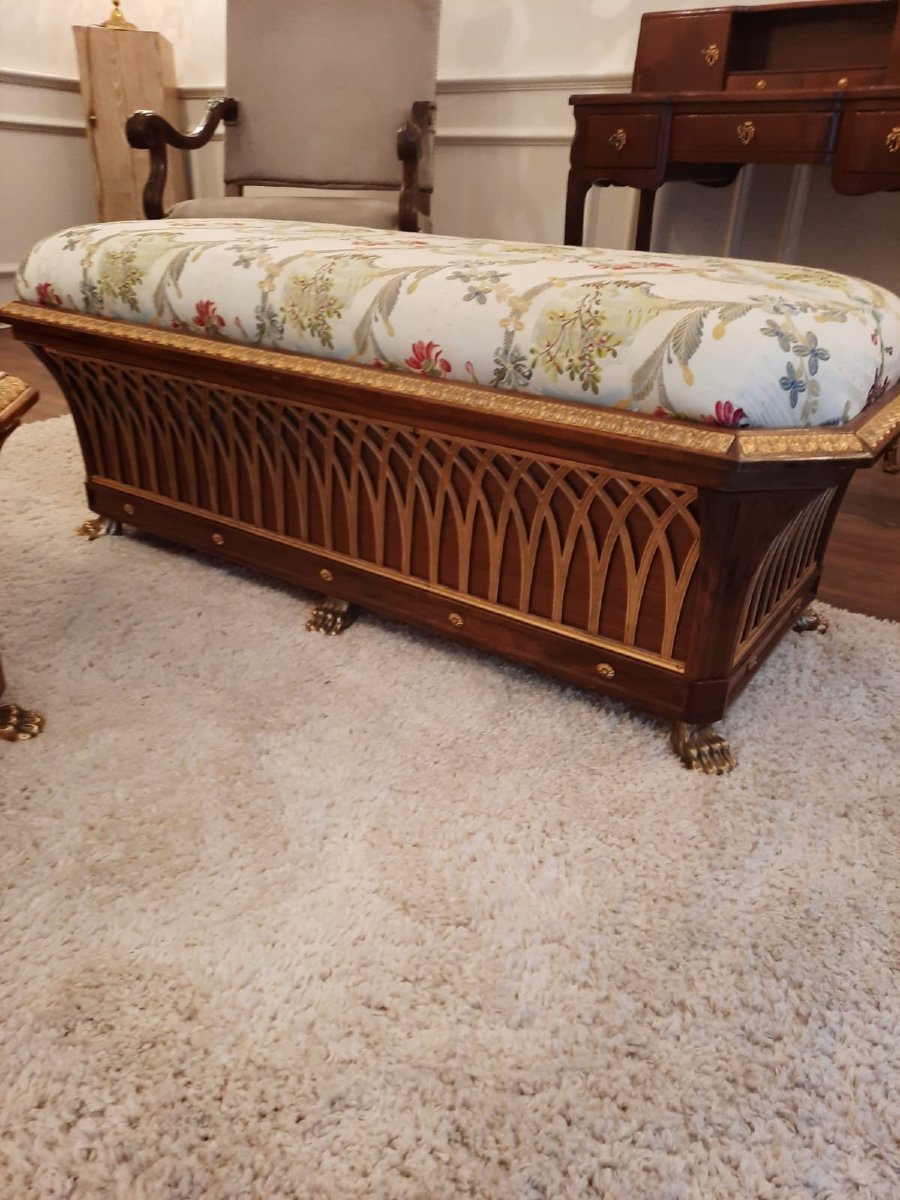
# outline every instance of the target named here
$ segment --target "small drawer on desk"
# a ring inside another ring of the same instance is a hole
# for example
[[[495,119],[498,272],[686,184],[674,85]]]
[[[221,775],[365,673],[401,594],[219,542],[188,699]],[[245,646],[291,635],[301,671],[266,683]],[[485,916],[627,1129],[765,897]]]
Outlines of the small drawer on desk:
[[[834,122],[832,113],[777,112],[773,111],[755,112],[749,107],[746,112],[681,114],[673,118],[672,126],[670,160],[686,162],[797,162],[812,161],[829,153],[832,147]]]
[[[593,167],[643,168],[651,168],[656,165],[659,149],[662,117],[659,113],[641,114],[615,114],[589,115],[586,124],[582,155],[585,165]]]
[[[771,71],[741,71],[730,73],[726,78],[725,86],[727,92],[749,92],[758,93],[770,90],[802,89],[804,82],[803,72]]]
[[[900,107],[890,110],[847,110],[842,119],[840,133],[841,163],[845,171],[859,173],[896,174],[900,186]]]

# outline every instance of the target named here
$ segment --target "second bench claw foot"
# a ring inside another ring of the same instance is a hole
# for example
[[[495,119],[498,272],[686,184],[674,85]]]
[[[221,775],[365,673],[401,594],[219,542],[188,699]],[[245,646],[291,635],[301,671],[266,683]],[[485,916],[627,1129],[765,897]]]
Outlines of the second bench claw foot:
[[[814,631],[823,634],[827,631],[829,625],[828,620],[813,608],[809,608],[802,613],[795,621],[793,627],[796,632],[809,632]]]
[[[307,631],[323,632],[328,635],[337,635],[341,633],[351,625],[355,619],[356,613],[348,601],[332,598],[327,598],[315,607],[306,624]]]
[[[696,726],[680,721],[672,722],[671,739],[672,748],[688,769],[700,770],[707,774],[726,775],[737,766],[737,762],[732,753],[727,739],[711,725],[700,725]]]
[[[122,522],[113,518],[102,516],[87,519],[76,531],[77,535],[91,541],[107,535],[119,536],[122,532]]]
[[[11,742],[29,740],[39,735],[43,729],[44,719],[41,714],[33,710],[25,709],[15,704],[0,704],[0,741],[7,741]]]

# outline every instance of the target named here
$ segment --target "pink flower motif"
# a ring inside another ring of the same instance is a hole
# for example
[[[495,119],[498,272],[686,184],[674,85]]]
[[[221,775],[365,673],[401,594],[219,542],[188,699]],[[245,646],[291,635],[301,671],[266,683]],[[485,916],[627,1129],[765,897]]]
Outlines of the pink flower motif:
[[[50,282],[45,282],[37,285],[36,289],[40,305],[53,306],[62,306],[62,301]]]
[[[449,374],[452,370],[450,362],[442,357],[442,348],[433,341],[426,342],[418,341],[411,346],[412,355],[404,360],[405,364],[412,370],[430,377],[439,377],[443,374]]]
[[[705,423],[712,425],[730,427],[740,427],[747,424],[747,418],[743,409],[735,406],[730,402],[720,402],[716,402],[714,415],[704,414],[701,419]]]
[[[193,323],[201,327],[207,335],[215,335],[225,326],[226,322],[216,311],[216,304],[211,300],[203,300],[196,303],[196,313]]]

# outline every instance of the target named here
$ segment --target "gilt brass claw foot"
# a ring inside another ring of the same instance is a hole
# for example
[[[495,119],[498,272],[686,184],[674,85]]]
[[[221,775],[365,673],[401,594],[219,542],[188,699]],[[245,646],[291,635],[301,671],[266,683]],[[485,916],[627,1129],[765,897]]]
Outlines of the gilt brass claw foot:
[[[29,740],[35,738],[42,732],[44,725],[44,718],[40,713],[22,708],[15,704],[0,704],[0,741],[7,741],[12,742]]]
[[[313,632],[322,632],[328,635],[337,635],[341,633],[351,625],[355,619],[356,613],[348,601],[332,598],[326,598],[315,607],[306,624],[306,630]]]
[[[730,772],[737,764],[726,738],[711,725],[690,725],[684,722],[673,721],[671,733],[671,745],[676,754],[687,767],[693,770],[700,770],[707,774],[723,775]]]
[[[112,535],[117,536],[122,534],[122,521],[109,517],[100,516],[86,520],[76,531],[77,535],[91,541],[106,535]]]
[[[809,608],[802,613],[795,621],[793,627],[794,631],[801,633],[815,631],[821,634],[825,634],[828,628],[828,620],[819,613],[814,608]]]

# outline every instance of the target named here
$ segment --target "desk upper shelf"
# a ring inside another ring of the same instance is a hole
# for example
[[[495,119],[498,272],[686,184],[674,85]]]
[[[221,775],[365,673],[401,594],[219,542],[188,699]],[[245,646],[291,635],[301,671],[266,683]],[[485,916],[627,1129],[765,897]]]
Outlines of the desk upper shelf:
[[[668,179],[690,180],[717,185],[730,183],[744,164],[831,164],[833,189],[846,195],[900,189],[900,0],[817,0],[813,2],[643,14],[631,93],[572,96],[576,125],[567,198],[566,242],[581,243],[585,195],[593,184],[632,186],[643,190],[636,248],[649,248],[654,192]]]
[[[813,2],[646,13],[642,18],[632,86],[635,92],[743,91],[844,89],[895,83],[900,85],[900,5],[897,0],[819,0]]]

